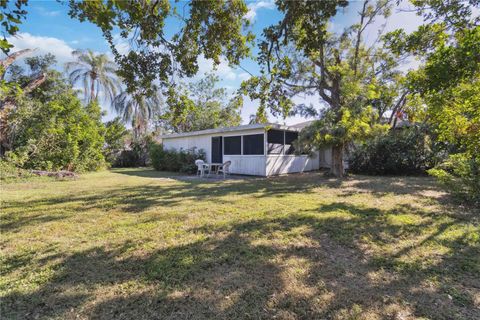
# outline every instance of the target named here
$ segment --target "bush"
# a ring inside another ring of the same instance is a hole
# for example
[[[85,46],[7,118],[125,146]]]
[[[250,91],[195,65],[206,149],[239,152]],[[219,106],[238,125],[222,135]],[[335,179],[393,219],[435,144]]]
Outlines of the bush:
[[[141,166],[140,163],[140,158],[138,154],[135,150],[121,150],[116,156],[114,161],[112,165],[114,167],[137,167]]]
[[[205,160],[206,158],[206,154],[202,149],[198,150],[194,149],[185,150],[181,149],[180,151],[172,150],[165,150],[163,145],[156,145],[152,145],[150,149],[150,155],[151,163],[154,168],[159,171],[168,171],[190,173],[195,173],[197,169],[194,161],[200,159]]]
[[[137,140],[130,143],[130,149],[121,151],[114,155],[113,167],[140,167],[149,165],[149,150],[153,144],[153,140],[151,136],[145,135]]]
[[[8,157],[13,160],[16,165],[25,169],[35,169],[51,171],[64,170],[81,172],[98,170],[105,166],[105,161],[102,151],[105,142],[104,137],[104,126],[100,119],[102,115],[100,106],[96,103],[91,103],[84,107],[74,91],[71,90],[57,95],[46,103],[35,103],[28,100],[20,102],[15,110],[9,113],[8,123],[15,124],[12,136],[12,150],[7,153]]]
[[[125,145],[125,142],[128,132],[124,125],[119,117],[112,120],[105,123],[105,134],[104,136],[105,140],[105,144],[103,149],[103,153],[106,160],[110,165],[114,165],[119,160],[118,157],[121,156],[122,151]]]
[[[0,181],[4,182],[11,181],[15,181],[19,179],[29,178],[34,177],[34,175],[28,171],[17,167],[12,163],[8,161],[2,160],[0,160]]]
[[[349,168],[352,172],[368,174],[389,174],[394,175],[425,174],[427,170],[433,167],[442,158],[442,154],[437,146],[432,142],[425,129],[420,127],[413,127],[405,129],[397,130],[392,130],[388,133],[375,138],[358,147],[351,155],[349,159]]]
[[[450,155],[447,160],[436,167],[427,171],[430,175],[435,176],[444,187],[448,191],[458,198],[474,204],[480,205],[480,158],[472,157],[465,153]]]

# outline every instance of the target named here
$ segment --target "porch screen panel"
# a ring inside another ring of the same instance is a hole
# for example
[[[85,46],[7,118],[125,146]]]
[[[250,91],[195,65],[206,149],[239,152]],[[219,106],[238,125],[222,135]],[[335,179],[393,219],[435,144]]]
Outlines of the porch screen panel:
[[[293,145],[293,141],[294,141],[298,139],[298,132],[288,131],[286,131],[285,134],[285,154],[294,154],[295,150],[294,146]]]
[[[227,155],[240,155],[241,153],[241,136],[230,136],[228,137],[224,137],[224,154]]]
[[[269,130],[267,134],[267,138],[268,154],[281,154],[283,153],[284,143],[284,131],[280,130]]]
[[[264,134],[255,134],[251,135],[244,135],[243,138],[243,154],[246,155],[263,155],[264,153]]]

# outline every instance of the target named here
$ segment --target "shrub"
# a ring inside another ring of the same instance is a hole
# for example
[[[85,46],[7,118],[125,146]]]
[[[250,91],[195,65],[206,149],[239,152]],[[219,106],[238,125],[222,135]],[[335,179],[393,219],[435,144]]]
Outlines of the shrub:
[[[104,126],[100,119],[102,115],[100,106],[96,103],[91,103],[84,107],[76,95],[76,93],[71,90],[57,95],[49,101],[44,103],[37,103],[27,100],[21,102],[13,112],[9,113],[9,123],[15,124],[12,136],[12,151],[8,151],[8,157],[14,160],[15,164],[26,169],[35,169],[52,171],[63,170],[76,171],[80,172],[97,170],[105,166],[105,161],[102,151],[104,144]]]
[[[151,136],[145,135],[137,140],[130,143],[130,149],[120,151],[114,156],[113,167],[136,167],[147,166],[149,163],[149,150],[153,144],[153,140]]]
[[[118,158],[121,154],[124,147],[126,138],[128,131],[125,127],[120,118],[116,116],[116,118],[112,120],[105,123],[105,134],[104,136],[105,140],[105,144],[103,149],[103,153],[106,160],[110,165],[114,165],[119,159]]]
[[[387,134],[375,137],[353,151],[349,159],[349,168],[352,172],[370,174],[390,174],[394,175],[417,174],[424,174],[437,163],[442,156],[438,146],[433,143],[423,127],[414,127],[398,130],[392,130]]]
[[[173,150],[168,150],[164,149],[163,145],[157,145],[151,145],[150,152],[151,164],[156,170],[163,171],[168,171],[190,173],[195,173],[197,169],[195,164],[195,160],[200,159],[205,160],[206,156],[205,152],[201,149],[197,151],[195,148],[187,150],[182,149],[179,151]]]
[[[139,156],[137,152],[133,150],[121,150],[116,156],[114,161],[112,165],[114,167],[139,167],[140,165],[140,161]]]
[[[19,179],[28,178],[34,177],[34,175],[28,171],[20,168],[16,167],[14,163],[8,161],[2,160],[0,160],[0,181],[4,182],[11,181],[15,181]]]
[[[436,177],[443,186],[451,193],[458,198],[474,204],[480,205],[480,159],[476,157],[471,157],[466,153],[462,153],[458,154],[450,155],[447,160],[434,168],[428,171],[429,174]]]

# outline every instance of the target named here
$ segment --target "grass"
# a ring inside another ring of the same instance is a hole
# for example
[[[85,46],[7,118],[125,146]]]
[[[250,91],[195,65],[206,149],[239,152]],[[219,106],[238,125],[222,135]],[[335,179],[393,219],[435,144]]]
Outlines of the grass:
[[[423,177],[375,177],[355,176],[342,181],[324,178],[318,173],[271,178],[218,181],[201,181],[181,178],[145,169],[125,169],[83,175],[75,181],[33,181],[3,184],[1,192],[1,265],[0,290],[2,319],[345,319],[480,319],[480,229],[477,211],[452,204],[431,179]]]

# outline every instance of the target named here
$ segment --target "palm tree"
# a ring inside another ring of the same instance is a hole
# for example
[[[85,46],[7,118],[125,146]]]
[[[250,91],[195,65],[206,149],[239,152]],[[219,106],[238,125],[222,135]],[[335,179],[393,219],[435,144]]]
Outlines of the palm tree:
[[[146,97],[140,94],[132,95],[125,91],[123,91],[113,99],[113,106],[118,115],[120,115],[125,123],[131,122],[133,130],[134,138],[139,138],[141,134],[145,133],[148,127],[149,121],[153,119],[155,115],[158,115],[162,102],[161,96],[157,93],[152,97]]]
[[[105,98],[112,102],[116,95],[117,90],[120,86],[116,74],[116,66],[109,58],[106,54],[95,54],[92,50],[88,49],[87,51],[77,50],[73,51],[72,54],[77,60],[65,64],[66,71],[72,84],[79,82],[83,83],[85,98],[90,102],[97,99],[100,89],[104,90]]]

